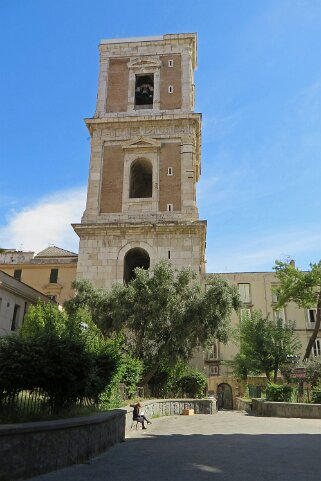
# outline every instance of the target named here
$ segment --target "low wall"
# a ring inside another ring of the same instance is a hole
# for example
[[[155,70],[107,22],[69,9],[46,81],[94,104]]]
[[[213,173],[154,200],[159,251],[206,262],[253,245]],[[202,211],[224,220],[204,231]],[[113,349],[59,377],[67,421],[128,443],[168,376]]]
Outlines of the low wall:
[[[29,477],[54,470],[77,463],[85,462],[90,458],[106,450],[112,445],[125,440],[125,410],[115,410],[91,416],[51,421],[25,423],[0,426],[0,481],[5,481]]]
[[[147,419],[157,416],[181,415],[183,410],[187,408],[194,409],[195,414],[216,414],[217,410],[216,399],[201,399],[197,400],[193,399],[174,399],[170,400],[157,400],[147,401],[143,403],[143,410]],[[132,422],[132,408],[129,408],[126,418],[126,430],[130,429]]]
[[[296,403],[274,402],[267,401],[263,399],[252,399],[252,411],[254,415],[273,417],[296,418],[317,419],[321,419],[321,404]]]
[[[125,431],[130,429],[132,422],[132,408],[128,407],[90,416],[60,420],[4,425],[0,425],[0,481],[10,481],[18,479],[23,479],[85,461],[105,451],[114,444],[125,440]],[[193,408],[196,414],[216,414],[216,400],[157,400],[144,402],[144,410],[147,418],[155,416],[176,415],[181,414],[184,408]]]
[[[236,410],[243,411],[245,411],[249,413],[252,411],[252,402],[253,401],[242,398],[237,397],[236,400]]]

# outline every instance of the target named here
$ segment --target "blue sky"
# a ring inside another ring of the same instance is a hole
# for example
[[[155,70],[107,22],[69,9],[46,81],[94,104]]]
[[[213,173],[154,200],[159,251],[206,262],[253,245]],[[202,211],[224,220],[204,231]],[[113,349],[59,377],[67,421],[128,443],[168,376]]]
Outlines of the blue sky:
[[[0,79],[1,131],[0,135],[0,246],[38,251],[52,244],[77,252],[78,239],[70,226],[70,222],[79,222],[84,209],[90,150],[89,136],[82,118],[93,116],[95,108],[98,72],[98,46],[100,39],[191,32],[198,32],[198,69],[196,73],[196,111],[203,113],[202,176],[198,186],[199,217],[208,221],[207,246],[207,272],[218,272],[271,270],[276,258],[294,258],[298,266],[304,269],[321,258],[321,0],[209,0],[196,2],[189,0],[123,2],[111,0],[0,0],[0,48],[2,72]]]

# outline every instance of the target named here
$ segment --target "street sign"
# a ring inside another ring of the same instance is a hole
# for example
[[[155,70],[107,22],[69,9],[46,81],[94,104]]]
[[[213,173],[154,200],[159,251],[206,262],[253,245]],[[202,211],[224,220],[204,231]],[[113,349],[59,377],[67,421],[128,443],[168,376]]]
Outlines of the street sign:
[[[306,368],[304,367],[296,367],[291,369],[291,377],[293,378],[300,379],[304,379],[306,376]]]

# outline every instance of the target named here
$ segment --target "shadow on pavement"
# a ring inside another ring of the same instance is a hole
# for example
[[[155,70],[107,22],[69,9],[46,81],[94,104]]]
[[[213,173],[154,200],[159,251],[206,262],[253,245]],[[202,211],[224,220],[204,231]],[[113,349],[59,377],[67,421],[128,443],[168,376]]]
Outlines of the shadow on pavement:
[[[38,480],[65,481],[118,481],[122,480],[135,481],[206,481],[321,481],[321,436],[317,434],[225,434],[203,435],[199,434],[183,435],[165,435],[149,434],[145,437],[130,438],[124,443],[115,446],[105,453],[87,464],[76,466],[33,478]]]

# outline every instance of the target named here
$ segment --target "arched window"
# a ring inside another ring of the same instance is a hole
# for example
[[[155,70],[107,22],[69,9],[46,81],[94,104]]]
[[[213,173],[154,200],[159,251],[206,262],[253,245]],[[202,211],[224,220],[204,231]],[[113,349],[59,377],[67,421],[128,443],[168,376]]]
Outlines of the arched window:
[[[154,86],[154,74],[145,74],[143,75],[136,75],[135,88],[135,106],[137,109],[148,108],[153,108]]]
[[[150,266],[150,258],[148,253],[144,249],[140,248],[133,248],[126,253],[124,260],[124,282],[127,283],[131,281],[131,280],[135,278],[135,274],[134,269],[138,267],[148,270]]]
[[[130,174],[130,189],[129,198],[152,198],[152,164],[148,160],[142,159],[138,159],[131,165]]]

